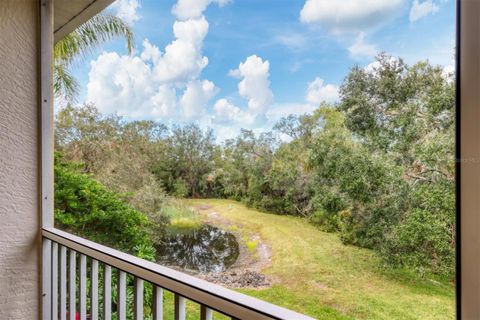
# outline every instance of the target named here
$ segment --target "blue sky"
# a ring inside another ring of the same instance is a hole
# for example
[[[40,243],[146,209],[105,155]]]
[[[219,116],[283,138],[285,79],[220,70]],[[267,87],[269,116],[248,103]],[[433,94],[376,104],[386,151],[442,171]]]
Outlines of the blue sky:
[[[79,103],[92,102],[104,113],[118,113],[128,119],[151,119],[170,124],[195,122],[204,127],[212,127],[221,140],[235,136],[242,127],[258,131],[267,130],[281,117],[291,113],[298,114],[312,111],[321,101],[334,102],[338,99],[338,89],[352,65],[366,66],[373,62],[376,53],[384,51],[396,57],[402,57],[410,64],[426,59],[452,70],[455,33],[455,5],[453,0],[193,0],[118,0],[108,10],[127,21],[133,28],[135,35],[135,53],[129,56],[122,41],[110,42],[78,64],[73,70],[81,85]]]

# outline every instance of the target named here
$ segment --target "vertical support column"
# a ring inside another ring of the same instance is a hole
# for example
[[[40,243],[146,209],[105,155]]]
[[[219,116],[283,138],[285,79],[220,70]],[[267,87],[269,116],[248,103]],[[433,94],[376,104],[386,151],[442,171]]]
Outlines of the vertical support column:
[[[480,36],[480,1],[457,0],[457,7],[457,97],[457,143],[456,147],[457,165],[457,255],[457,319],[480,319],[480,249],[480,124]]]
[[[53,160],[54,145],[53,132],[53,0],[41,0],[41,20],[40,71],[41,93],[40,101],[41,111],[41,202],[42,224],[43,228],[53,227],[53,189],[54,183]]]
[[[52,99],[53,95],[53,70],[52,66],[53,48],[53,0],[39,0],[40,8],[40,87],[41,85],[39,106],[41,110],[41,158],[41,200],[40,198],[42,227],[53,227],[53,103]],[[51,241],[43,239],[42,252],[42,319],[51,319],[52,315],[51,268]]]

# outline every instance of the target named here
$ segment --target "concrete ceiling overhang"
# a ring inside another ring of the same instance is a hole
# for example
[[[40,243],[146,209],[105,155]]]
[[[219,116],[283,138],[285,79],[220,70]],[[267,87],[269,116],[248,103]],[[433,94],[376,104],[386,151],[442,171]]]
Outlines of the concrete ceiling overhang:
[[[113,2],[115,0],[54,0],[54,41],[55,43],[70,33],[81,24],[100,12]]]

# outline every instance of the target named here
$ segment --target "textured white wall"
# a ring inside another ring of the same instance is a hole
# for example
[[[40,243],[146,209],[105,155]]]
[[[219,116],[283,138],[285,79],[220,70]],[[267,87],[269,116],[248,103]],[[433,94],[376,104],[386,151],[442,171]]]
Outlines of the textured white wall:
[[[0,0],[0,7],[0,319],[39,319],[39,270],[40,244],[39,240],[38,177],[38,107],[37,98],[38,87],[37,78],[37,0]]]

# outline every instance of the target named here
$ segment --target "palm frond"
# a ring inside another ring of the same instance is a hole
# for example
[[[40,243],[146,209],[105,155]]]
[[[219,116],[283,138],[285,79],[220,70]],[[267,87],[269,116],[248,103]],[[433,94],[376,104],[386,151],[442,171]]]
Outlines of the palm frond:
[[[76,58],[84,56],[98,48],[100,44],[115,38],[125,38],[127,45],[127,51],[131,54],[133,50],[133,33],[129,25],[118,17],[108,13],[102,13],[95,16],[80,26],[74,31],[61,40],[55,45],[54,52],[54,57],[57,62],[59,60],[65,63],[69,64]]]
[[[71,100],[78,94],[78,83],[68,69],[74,60],[80,58],[84,58],[87,54],[91,53],[103,43],[116,38],[125,38],[129,54],[133,53],[133,33],[129,25],[121,19],[109,13],[100,13],[89,20],[80,26],[74,31],[56,43],[54,50],[54,91],[56,96],[62,96]]]
[[[78,93],[78,83],[76,79],[72,76],[68,68],[62,63],[55,63],[54,66],[54,73],[53,71],[54,76],[53,87],[54,93],[56,98],[62,98],[66,99],[70,101],[74,101]]]

